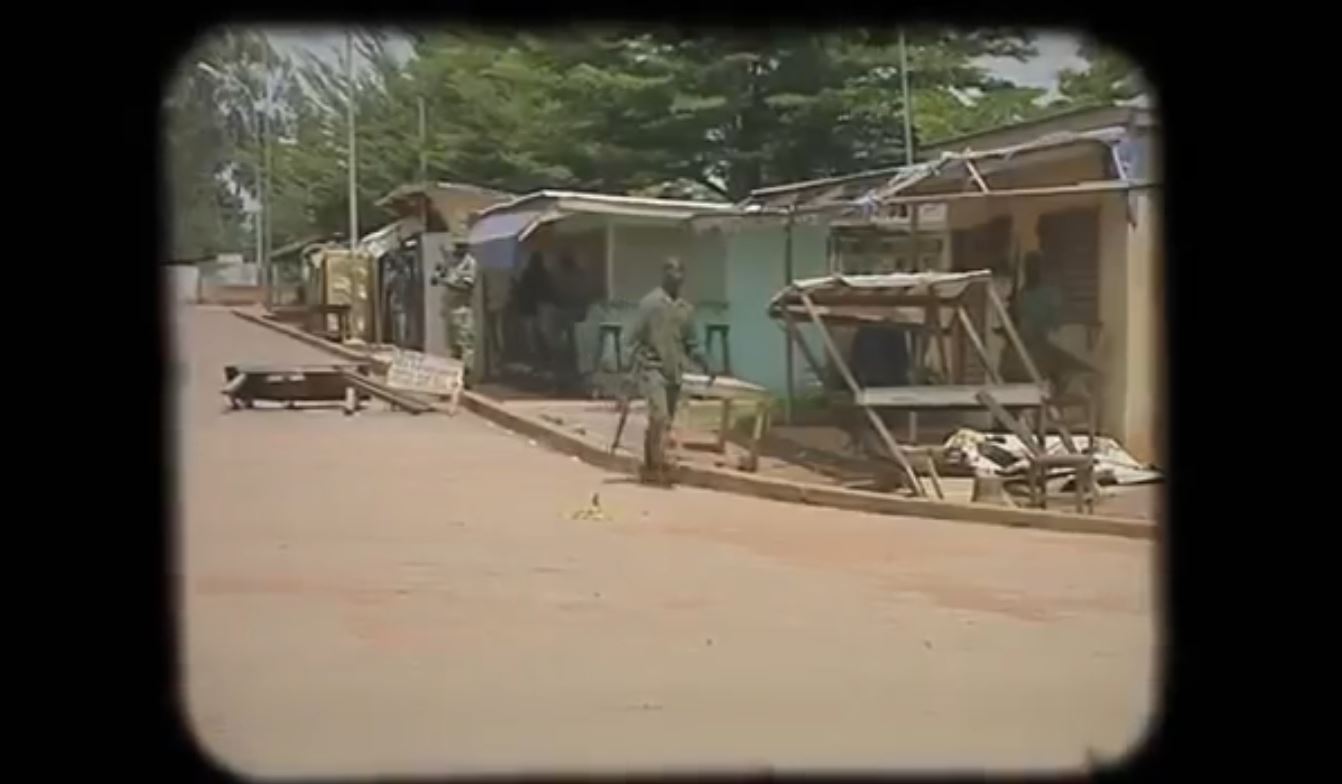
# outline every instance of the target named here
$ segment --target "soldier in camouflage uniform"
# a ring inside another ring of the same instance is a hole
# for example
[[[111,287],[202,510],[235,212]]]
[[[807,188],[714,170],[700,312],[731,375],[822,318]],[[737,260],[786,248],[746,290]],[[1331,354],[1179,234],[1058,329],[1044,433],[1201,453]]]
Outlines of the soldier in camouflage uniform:
[[[444,302],[448,323],[448,345],[451,356],[462,361],[467,382],[473,379],[474,363],[474,321],[473,298],[477,275],[477,262],[469,252],[468,243],[464,240],[456,240],[451,257],[446,266],[437,277],[445,287]]]
[[[639,477],[645,482],[667,485],[670,481],[666,441],[680,395],[683,373],[690,361],[700,366],[713,378],[698,344],[694,329],[692,305],[679,297],[684,274],[680,260],[671,257],[664,265],[662,284],[642,299],[630,337],[632,358],[640,393],[647,401],[648,423],[644,443],[644,463]]]

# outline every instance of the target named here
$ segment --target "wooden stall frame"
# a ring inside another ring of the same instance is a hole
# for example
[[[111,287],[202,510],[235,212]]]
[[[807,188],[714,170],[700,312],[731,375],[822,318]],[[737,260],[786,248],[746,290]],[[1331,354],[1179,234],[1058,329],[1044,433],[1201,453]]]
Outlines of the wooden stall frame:
[[[930,297],[893,297],[900,305],[884,301],[880,307],[922,307],[923,315],[924,348],[926,339],[933,341],[943,372],[949,373],[951,363],[947,332],[958,326],[983,364],[989,383],[980,388],[1006,393],[1018,386],[1032,386],[1038,390],[1036,395],[1010,393],[1008,397],[1017,406],[1037,408],[1037,425],[1041,444],[1050,424],[1058,431],[1068,452],[1077,453],[1071,434],[1050,400],[1050,389],[1021,338],[988,275],[969,279],[965,291],[972,285],[985,285],[992,308],[1001,321],[1011,350],[1017,352],[1031,380],[1027,385],[1004,385],[999,369],[987,350],[985,341],[966,312],[963,302],[964,291],[945,298],[938,294],[936,280],[927,284]],[[874,408],[891,405],[916,408],[919,399],[926,398],[929,405],[943,407],[947,405],[981,407],[970,392],[948,384],[943,395],[930,395],[930,389],[910,388],[909,401],[877,402],[869,391],[860,386],[829,332],[825,315],[805,288],[792,283],[783,290],[799,302],[810,321],[818,328],[826,353],[842,377],[856,405],[862,409],[873,429],[909,478],[913,492],[919,497],[926,497],[926,491],[909,457],[924,452],[911,445],[908,449],[898,443]],[[796,345],[817,374],[823,376],[824,369],[797,329],[793,308],[786,299],[775,298],[775,318],[781,319],[790,345]],[[949,325],[943,324],[942,315],[946,309],[953,314]],[[940,482],[933,480],[934,488],[941,497]],[[924,357],[919,353],[914,355],[920,363]]]

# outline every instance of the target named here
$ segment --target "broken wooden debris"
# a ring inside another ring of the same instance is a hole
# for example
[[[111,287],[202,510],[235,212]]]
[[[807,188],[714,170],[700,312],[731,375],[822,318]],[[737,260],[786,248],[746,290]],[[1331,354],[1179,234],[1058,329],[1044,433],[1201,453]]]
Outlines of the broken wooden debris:
[[[409,394],[398,392],[371,378],[357,373],[347,372],[343,375],[348,385],[403,410],[416,415],[434,410],[431,404],[413,397]]]
[[[342,404],[347,415],[359,411],[361,402],[370,398],[378,398],[398,408],[417,414],[433,410],[432,405],[407,394],[395,391],[366,374],[369,366],[365,363],[338,363],[326,365],[230,365],[225,368],[226,385],[221,391],[235,408],[242,406],[251,408],[256,400],[276,402],[292,408],[296,402],[329,402]]]
[[[338,402],[344,399],[347,384],[344,380],[344,373],[360,370],[367,366],[360,364],[337,363],[324,365],[231,365],[224,367],[226,384],[221,391],[235,409],[242,405],[250,409],[257,400],[282,403],[289,405],[298,402]]]

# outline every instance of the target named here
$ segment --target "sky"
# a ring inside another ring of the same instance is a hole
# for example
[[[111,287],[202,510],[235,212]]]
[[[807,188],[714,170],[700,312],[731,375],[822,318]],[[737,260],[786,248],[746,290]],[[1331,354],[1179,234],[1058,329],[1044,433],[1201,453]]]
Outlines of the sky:
[[[993,74],[1025,86],[1040,87],[1050,91],[1056,88],[1058,70],[1083,67],[1086,63],[1078,54],[1079,39],[1072,34],[1049,31],[1037,34],[1035,44],[1038,51],[1036,57],[1023,62],[1008,58],[979,58],[980,62]],[[291,29],[271,34],[277,48],[286,53],[298,53],[304,50],[334,60],[343,49],[344,37],[342,30],[307,30]],[[411,48],[402,39],[391,44],[392,52],[408,56]]]

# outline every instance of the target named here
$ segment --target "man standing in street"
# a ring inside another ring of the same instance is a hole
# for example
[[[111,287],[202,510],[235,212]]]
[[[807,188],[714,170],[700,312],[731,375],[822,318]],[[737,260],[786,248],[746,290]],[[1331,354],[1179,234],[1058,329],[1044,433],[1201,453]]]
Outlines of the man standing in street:
[[[694,328],[692,306],[680,297],[684,274],[681,262],[673,256],[664,263],[662,283],[642,299],[630,338],[631,355],[640,393],[647,403],[648,423],[644,441],[644,462],[640,474],[641,481],[667,486],[671,483],[666,441],[680,395],[683,372],[691,360],[712,377],[698,343]]]
[[[467,387],[473,379],[474,363],[474,325],[473,298],[477,275],[477,262],[470,253],[468,243],[462,238],[454,242],[453,251],[445,269],[439,277],[445,288],[444,303],[448,319],[449,335],[448,345],[451,356],[462,361],[464,368],[464,377]]]

